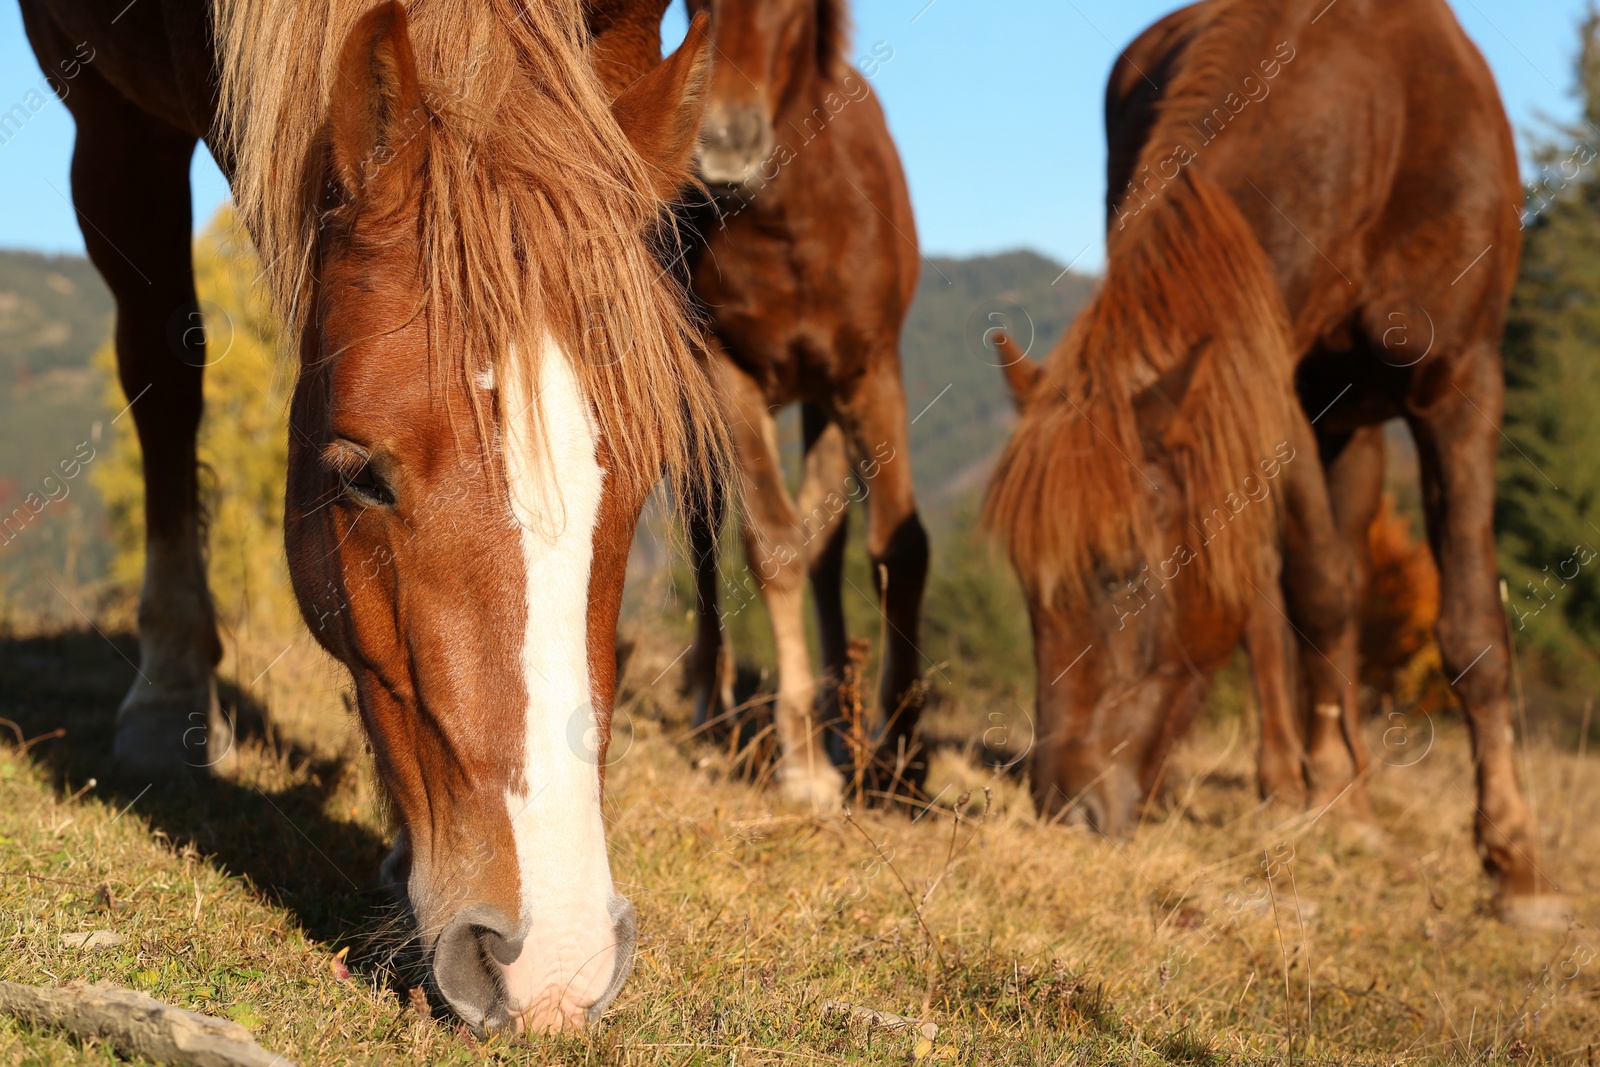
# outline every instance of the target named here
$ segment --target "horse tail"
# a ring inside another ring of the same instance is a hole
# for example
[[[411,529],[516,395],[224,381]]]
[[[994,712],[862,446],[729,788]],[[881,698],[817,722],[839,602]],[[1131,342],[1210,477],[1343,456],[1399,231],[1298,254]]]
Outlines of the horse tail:
[[[1267,483],[1293,455],[1288,439],[1294,393],[1288,315],[1265,252],[1230,195],[1202,177],[1185,171],[1110,240],[1107,271],[1097,293],[1046,362],[1015,435],[1000,458],[984,507],[984,524],[999,535],[1025,584],[1046,601],[1081,607],[1100,589],[1137,578],[1141,567],[1187,568],[1218,605],[1238,605],[1248,596],[1258,547],[1276,525],[1275,499]],[[1182,540],[1174,546],[1161,534],[1175,516],[1181,518]]]

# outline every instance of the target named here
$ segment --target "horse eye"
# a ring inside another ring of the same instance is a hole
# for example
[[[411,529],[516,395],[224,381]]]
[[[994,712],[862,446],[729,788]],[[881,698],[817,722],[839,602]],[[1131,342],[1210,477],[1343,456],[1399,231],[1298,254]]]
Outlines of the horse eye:
[[[343,492],[355,502],[366,507],[392,507],[396,502],[396,495],[376,468],[369,451],[350,442],[341,440],[327,447],[323,453],[324,461],[337,473]]]
[[[367,462],[351,473],[340,472],[345,491],[358,502],[370,507],[392,507],[396,501],[394,493],[373,468],[371,464]]]

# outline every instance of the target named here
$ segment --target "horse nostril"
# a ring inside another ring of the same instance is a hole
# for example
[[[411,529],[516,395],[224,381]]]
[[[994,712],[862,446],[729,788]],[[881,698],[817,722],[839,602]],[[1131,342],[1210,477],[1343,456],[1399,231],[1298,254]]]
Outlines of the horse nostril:
[[[634,909],[630,901],[620,896],[613,896],[608,904],[608,914],[612,921],[615,940],[615,959],[612,975],[606,990],[596,1002],[587,1010],[587,1021],[591,1024],[597,1022],[621,990],[632,970],[637,939],[637,929]]]
[[[1081,799],[1079,803],[1087,824],[1091,829],[1103,835],[1113,836],[1106,822],[1106,814],[1098,798],[1091,794]]]
[[[1100,773],[1098,782],[1089,787],[1079,802],[1089,826],[1107,838],[1124,839],[1131,837],[1137,828],[1137,810],[1143,795],[1135,775],[1126,767],[1118,764]]]
[[[445,926],[434,945],[433,972],[438,989],[453,1010],[472,1027],[481,1031],[495,1031],[510,1022],[505,996],[493,962],[508,964],[517,958],[521,950],[521,941],[513,941],[504,931],[511,930],[511,923],[495,909],[484,905],[470,905],[456,914]]]
[[[746,110],[738,117],[733,135],[738,148],[751,149],[759,147],[763,142],[766,129],[765,118],[759,110],[752,108]]]
[[[397,835],[391,850],[380,866],[380,882],[389,889],[404,913],[414,921],[415,917],[409,894],[409,882],[412,865],[412,853],[407,832],[403,828]]]

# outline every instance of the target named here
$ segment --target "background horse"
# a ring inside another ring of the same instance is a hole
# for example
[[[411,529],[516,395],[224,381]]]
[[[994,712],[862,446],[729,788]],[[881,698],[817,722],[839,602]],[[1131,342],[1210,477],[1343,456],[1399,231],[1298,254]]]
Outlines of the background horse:
[[[877,98],[848,60],[845,0],[689,0],[690,12],[711,12],[716,57],[698,154],[699,173],[716,201],[692,217],[699,238],[691,247],[692,292],[708,320],[710,357],[743,478],[741,515],[747,564],[757,578],[773,629],[778,665],[776,721],[781,751],[777,778],[786,797],[826,809],[837,805],[843,780],[834,765],[848,759],[838,732],[829,730],[825,754],[816,706],[827,724],[838,722],[834,690],[845,667],[848,642],[842,603],[842,572],[849,503],[866,503],[867,549],[880,611],[886,621],[878,703],[886,719],[871,774],[881,789],[920,784],[926,768],[912,741],[920,705],[918,625],[929,547],[915,507],[898,344],[919,272],[915,228],[902,169]],[[731,701],[718,600],[717,530],[722,501],[690,509],[690,546],[696,569],[697,632],[689,668],[698,724],[719,716]],[[785,486],[774,413],[797,400],[802,406],[804,465],[797,503]],[[808,572],[815,600],[826,690],[818,702],[803,621],[803,590]]]
[[[887,719],[867,777],[882,789],[919,786],[926,769],[913,737],[920,709],[917,634],[928,546],[914,506],[897,340],[916,285],[917,247],[904,178],[879,105],[863,77],[845,59],[847,16],[843,0],[765,0],[759,3],[691,2],[690,11],[710,13],[717,57],[698,157],[700,174],[714,200],[683,212],[690,248],[670,261],[689,270],[692,290],[709,325],[708,357],[719,384],[739,459],[744,546],[771,620],[778,661],[778,781],[787,798],[826,810],[838,805],[843,781],[836,766],[850,760],[840,733],[836,688],[848,659],[841,584],[849,504],[867,502],[868,554],[887,633],[878,699]],[[697,628],[688,671],[697,727],[716,723],[733,708],[733,664],[719,611],[718,535],[726,496],[718,492],[685,502],[690,546],[695,565]],[[594,64],[612,92],[621,92],[658,61],[664,0],[588,0],[589,23],[603,34]],[[798,505],[788,489],[780,461],[775,413],[800,400],[805,456]],[[821,636],[824,690],[817,694],[803,622],[803,586],[809,572]]]
[[[1536,827],[1514,777],[1507,683],[1510,641],[1498,600],[1492,533],[1492,480],[1503,389],[1498,343],[1520,248],[1520,189],[1510,131],[1487,68],[1442,0],[1381,4],[1208,0],[1158,23],[1116,68],[1108,95],[1110,241],[1107,276],[1095,301],[1039,374],[1011,372],[1030,391],[1026,414],[997,471],[987,506],[1027,589],[1036,637],[1041,735],[1034,790],[1046,807],[1083,801],[1125,812],[1147,786],[1170,727],[1196,699],[1196,648],[1212,658],[1214,634],[1192,628],[1213,612],[1236,628],[1261,611],[1282,612],[1259,557],[1284,518],[1286,615],[1298,624],[1310,715],[1311,770],[1355,788],[1362,761],[1355,700],[1359,567],[1349,547],[1372,495],[1367,427],[1399,415],[1418,440],[1430,541],[1442,576],[1438,642],[1473,736],[1478,784],[1477,843],[1506,919],[1540,920],[1565,908],[1539,861]],[[1295,451],[1281,494],[1258,494],[1280,444]],[[1321,458],[1326,477],[1298,477],[1311,455]],[[1142,609],[1119,600],[1132,582]]]
[[[1175,473],[1153,463],[1142,467],[1158,498],[1153,544],[1170,546],[1154,565],[1141,560],[1125,579],[1097,566],[1105,599],[1088,609],[1097,640],[1087,641],[1069,663],[1052,654],[1051,701],[1040,701],[1041,726],[1030,783],[1040,813],[1090,825],[1113,837],[1132,832],[1139,802],[1151,793],[1164,772],[1171,747],[1196,714],[1214,677],[1242,641],[1248,649],[1259,716],[1258,783],[1262,798],[1297,806],[1306,799],[1306,754],[1294,710],[1294,654],[1283,619],[1284,537],[1307,524],[1272,520],[1284,504],[1297,511],[1322,496],[1320,470],[1307,475],[1306,440],[1284,438],[1233,487],[1218,495],[1219,506],[1196,531],[1188,515],[1169,500],[1179,492]],[[993,335],[1019,414],[1026,416],[1031,402],[1053,400],[1040,371],[1005,333]],[[1197,577],[1221,535],[1228,534],[1235,576],[1259,591],[1259,601],[1213,595]],[[1153,392],[1135,414],[1141,436],[1155,442],[1172,433],[1175,413]],[[1336,635],[1345,606],[1323,602],[1321,638]],[[1249,519],[1268,528],[1257,545],[1233,523],[1254,507]],[[1058,708],[1101,706],[1110,717],[1071,717]],[[1053,629],[1040,629],[1036,612],[1036,646],[1058,636]],[[1046,705],[1052,707],[1052,720],[1042,718]]]
[[[157,5],[23,0],[28,35],[47,70],[87,39],[96,51],[67,101],[78,128],[71,179],[89,253],[116,297],[118,370],[138,427],[147,489],[147,568],[140,604],[140,676],[118,714],[115,756],[137,772],[166,777],[215,762],[229,741],[206,729],[220,649],[205,577],[194,446],[207,352],[198,321],[190,255],[189,158],[204,138],[226,173],[301,349],[291,414],[286,529],[291,578],[312,635],[349,667],[376,764],[404,826],[390,869],[403,880],[439,992],[475,1028],[578,1026],[604,1009],[629,971],[634,937],[631,905],[613,892],[599,801],[615,676],[614,630],[633,525],[646,494],[665,468],[683,483],[715,477],[723,447],[716,401],[692,354],[690,326],[651,253],[665,196],[686,180],[707,68],[704,22],[695,23],[682,51],[610,108],[589,64],[578,3],[430,2],[409,26],[403,7],[288,0],[181,0]]]

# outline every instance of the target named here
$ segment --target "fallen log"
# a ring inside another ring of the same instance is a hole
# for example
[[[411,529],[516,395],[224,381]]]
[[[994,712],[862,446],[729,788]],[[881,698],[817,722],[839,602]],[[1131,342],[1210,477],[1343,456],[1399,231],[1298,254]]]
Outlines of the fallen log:
[[[112,1045],[123,1053],[181,1067],[294,1067],[289,1061],[260,1047],[245,1027],[230,1021],[169,1006],[141,992],[108,985],[75,984],[59,987],[38,987],[0,981],[0,1010],[35,1024],[62,1028],[82,1038],[92,1038]]]

